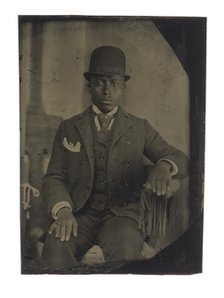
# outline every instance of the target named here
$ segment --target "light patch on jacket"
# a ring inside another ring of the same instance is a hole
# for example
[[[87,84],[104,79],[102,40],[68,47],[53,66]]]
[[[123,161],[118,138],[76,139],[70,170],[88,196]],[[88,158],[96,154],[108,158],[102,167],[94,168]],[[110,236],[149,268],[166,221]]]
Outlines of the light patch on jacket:
[[[75,144],[71,143],[73,142],[68,142],[66,137],[64,137],[63,142],[63,146],[68,150],[72,152],[73,152],[77,153],[80,152],[81,146],[80,142],[79,141]]]

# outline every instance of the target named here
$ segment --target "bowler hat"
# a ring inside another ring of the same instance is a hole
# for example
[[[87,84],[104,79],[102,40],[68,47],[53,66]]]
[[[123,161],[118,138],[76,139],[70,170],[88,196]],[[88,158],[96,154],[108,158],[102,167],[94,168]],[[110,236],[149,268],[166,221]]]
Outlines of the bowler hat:
[[[111,76],[118,75],[123,76],[126,80],[130,79],[130,76],[125,74],[125,55],[122,50],[116,47],[110,46],[103,46],[95,48],[91,54],[90,60],[89,71],[84,73],[84,77],[88,80],[90,80],[91,75],[102,75]]]

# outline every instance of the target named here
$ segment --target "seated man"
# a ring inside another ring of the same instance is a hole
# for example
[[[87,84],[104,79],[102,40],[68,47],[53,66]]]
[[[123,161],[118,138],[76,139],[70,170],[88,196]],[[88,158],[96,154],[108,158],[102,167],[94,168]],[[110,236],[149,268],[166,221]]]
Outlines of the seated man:
[[[139,229],[140,193],[143,185],[147,185],[159,196],[168,194],[172,178],[182,178],[187,175],[188,161],[186,156],[181,152],[165,142],[146,120],[134,116],[124,111],[119,105],[124,96],[125,82],[131,78],[125,72],[125,55],[119,48],[108,46],[102,46],[94,50],[91,55],[89,71],[84,73],[92,100],[92,105],[82,113],[62,122],[56,135],[51,158],[43,183],[48,213],[52,216],[53,221],[49,228],[44,247],[42,258],[50,267],[68,269],[78,265],[83,255],[96,243],[101,247],[106,262],[138,260],[143,258],[142,253],[144,239],[142,230]],[[146,182],[144,175],[143,155],[149,158],[155,165]]]

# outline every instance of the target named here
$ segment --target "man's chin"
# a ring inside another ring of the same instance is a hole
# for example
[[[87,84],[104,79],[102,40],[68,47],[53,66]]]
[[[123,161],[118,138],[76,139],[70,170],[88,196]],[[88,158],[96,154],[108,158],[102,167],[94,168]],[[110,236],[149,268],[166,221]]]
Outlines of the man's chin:
[[[113,110],[113,109],[115,106],[108,103],[104,103],[98,106],[98,108],[104,113],[108,113]]]

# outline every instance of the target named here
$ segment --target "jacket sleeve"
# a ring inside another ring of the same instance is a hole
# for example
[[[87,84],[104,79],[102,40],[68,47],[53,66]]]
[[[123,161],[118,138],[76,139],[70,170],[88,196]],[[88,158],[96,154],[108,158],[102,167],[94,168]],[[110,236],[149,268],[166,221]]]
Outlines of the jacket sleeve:
[[[144,120],[145,124],[144,129],[145,127],[145,136],[144,155],[148,158],[154,163],[156,163],[161,159],[165,159],[170,160],[176,164],[178,168],[178,173],[173,177],[182,179],[188,175],[188,167],[189,161],[187,157],[183,152],[168,144],[159,134],[148,122],[147,120]]]
[[[69,203],[73,209],[73,205],[68,189],[68,183],[66,166],[65,153],[65,149],[62,143],[65,135],[63,122],[62,122],[56,134],[53,145],[52,152],[48,168],[46,173],[43,179],[43,193],[47,208],[47,213],[51,213],[54,206],[58,203],[62,201]]]

